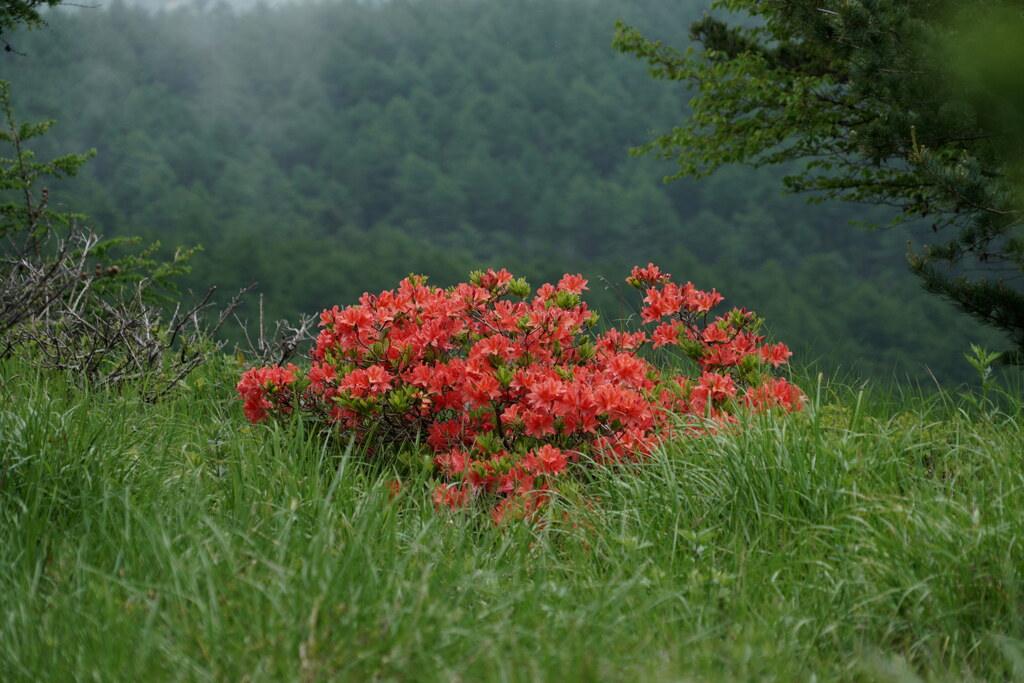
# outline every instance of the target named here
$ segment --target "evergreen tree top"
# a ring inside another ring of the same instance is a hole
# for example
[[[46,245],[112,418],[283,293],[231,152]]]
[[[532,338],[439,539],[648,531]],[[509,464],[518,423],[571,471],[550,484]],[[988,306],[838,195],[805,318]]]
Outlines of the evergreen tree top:
[[[799,160],[802,169],[784,179],[786,190],[815,193],[814,200],[830,198],[896,206],[899,210],[895,223],[924,219],[931,221],[935,242],[912,247],[907,259],[927,289],[948,299],[973,316],[1006,332],[1018,350],[1007,359],[1024,360],[1024,299],[1018,284],[1024,269],[1024,236],[1022,232],[1021,161],[1024,156],[1024,85],[1006,73],[1024,57],[1019,38],[1024,32],[1024,3],[939,0],[887,3],[832,0],[810,3],[787,0],[719,0],[713,7],[742,15],[733,24],[708,15],[691,25],[691,39],[700,45],[682,52],[649,40],[628,25],[618,23],[614,46],[647,61],[653,77],[688,82],[697,90],[689,120],[638,150],[678,161],[675,176],[705,176],[732,162],[761,166]]]

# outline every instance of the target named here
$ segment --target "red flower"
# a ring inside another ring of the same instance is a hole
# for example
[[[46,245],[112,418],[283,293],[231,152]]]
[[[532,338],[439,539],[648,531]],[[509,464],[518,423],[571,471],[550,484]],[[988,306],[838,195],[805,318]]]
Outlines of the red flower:
[[[490,268],[481,278],[481,287],[488,289],[504,286],[510,282],[515,277],[504,268],[497,272]]]
[[[567,458],[565,453],[549,444],[545,445],[529,454],[524,460],[527,464],[528,470],[538,474],[551,475],[556,475],[564,471],[567,465]]]
[[[558,284],[558,289],[568,291],[575,294],[582,294],[583,290],[590,289],[586,286],[589,281],[585,279],[579,274],[573,275],[565,274]]]
[[[731,376],[710,372],[704,372],[699,381],[699,386],[705,389],[708,397],[714,400],[719,400],[734,396],[736,393],[736,388]]]
[[[701,334],[702,339],[705,344],[719,344],[727,342],[729,339],[729,334],[724,327],[720,326],[717,324],[711,324]]]
[[[542,410],[531,410],[524,415],[525,434],[532,437],[541,438],[554,434],[554,418],[551,412]]]
[[[289,388],[296,380],[297,367],[290,364],[285,368],[275,366],[260,368],[253,368],[245,372],[235,388],[244,402],[243,410],[247,418],[253,423],[262,422],[274,409],[285,413],[290,412],[292,395]]]
[[[630,276],[626,281],[631,284],[642,286],[661,283],[669,281],[670,275],[661,271],[658,267],[650,262],[646,268],[642,268],[638,266],[633,268]]]
[[[564,384],[560,380],[549,379],[543,381],[537,382],[531,387],[531,391],[528,395],[530,402],[535,409],[541,410],[552,411],[555,407],[556,403],[560,401],[566,392]]]
[[[471,490],[469,486],[453,484],[442,484],[436,487],[432,496],[433,501],[436,506],[440,508],[445,507],[451,509],[455,509],[465,507],[470,500]]]
[[[688,306],[689,310],[697,312],[706,312],[725,299],[713,289],[711,292],[695,291],[691,297]]]
[[[766,362],[776,367],[786,362],[792,353],[785,344],[780,342],[770,347],[762,347],[760,350],[760,357]]]
[[[626,353],[617,353],[608,358],[608,371],[618,380],[630,386],[641,386],[646,380],[645,373],[647,369],[647,364],[641,359]]]
[[[657,328],[651,335],[654,349],[666,345],[678,345],[678,335],[680,327],[680,323],[664,323]]]
[[[491,373],[483,373],[479,379],[470,383],[466,392],[467,397],[473,406],[479,408],[487,407],[491,400],[495,399],[501,395],[501,386]]]
[[[237,387],[246,417],[254,423],[298,409],[362,442],[369,457],[386,457],[394,445],[424,442],[433,453],[437,473],[448,482],[432,492],[436,505],[462,507],[479,490],[499,497],[494,519],[531,518],[549,497],[548,480],[559,476],[582,453],[581,465],[645,457],[661,439],[701,435],[736,420],[734,413],[742,408],[798,410],[804,403],[802,392],[784,380],[755,374],[744,360],[752,354],[771,367],[783,364],[791,354],[784,344],[766,345],[753,330],[754,314],[737,309],[706,326],[707,312],[723,300],[718,292],[697,290],[690,282],[678,287],[655,265],[633,269],[628,282],[644,291],[643,321],[665,320],[650,334],[655,348],[685,342],[686,355],[697,359],[703,372],[699,377],[675,376],[654,367],[637,353],[649,340],[644,331],[622,332],[613,328],[591,340],[586,335],[593,321],[585,303],[566,294],[582,295],[588,284],[581,274],[566,274],[556,285],[543,284],[530,302],[505,300],[513,276],[505,270],[483,272],[449,290],[428,286],[424,277],[410,275],[393,290],[360,296],[358,306],[325,310],[309,370],[300,382],[297,368],[258,368],[243,373]],[[694,413],[702,419],[688,426],[677,426],[670,413]]]

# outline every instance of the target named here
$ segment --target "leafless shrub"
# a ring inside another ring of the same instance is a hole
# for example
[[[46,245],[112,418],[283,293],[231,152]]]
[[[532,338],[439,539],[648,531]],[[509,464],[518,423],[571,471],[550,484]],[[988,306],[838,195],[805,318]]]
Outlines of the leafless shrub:
[[[179,304],[171,311],[154,302],[150,293],[155,281],[147,277],[110,287],[111,279],[121,275],[114,266],[90,269],[90,257],[100,240],[85,228],[74,226],[69,237],[57,243],[52,250],[24,249],[0,259],[0,358],[9,357],[19,348],[42,367],[64,370],[91,386],[118,388],[130,383],[138,386],[145,400],[155,401],[167,394],[192,371],[214,355],[224,343],[214,340],[218,330],[234,315],[249,287],[241,291],[214,315],[213,288],[189,306]],[[18,251],[18,247],[8,242],[7,250]]]
[[[292,326],[287,319],[280,319],[275,323],[272,331],[268,330],[264,314],[263,298],[260,294],[258,320],[255,335],[251,334],[247,322],[240,319],[236,314],[235,318],[244,336],[244,344],[236,345],[236,353],[245,364],[252,366],[283,365],[294,357],[304,345],[311,343],[315,338],[314,329],[319,316],[306,314],[301,316],[297,324]]]
[[[21,339],[19,328],[28,321],[50,317],[54,306],[79,300],[90,287],[93,275],[88,272],[87,264],[92,250],[99,240],[95,235],[78,229],[67,239],[59,241],[47,258],[40,257],[37,241],[19,243],[9,238],[0,259],[0,358],[9,357]]]

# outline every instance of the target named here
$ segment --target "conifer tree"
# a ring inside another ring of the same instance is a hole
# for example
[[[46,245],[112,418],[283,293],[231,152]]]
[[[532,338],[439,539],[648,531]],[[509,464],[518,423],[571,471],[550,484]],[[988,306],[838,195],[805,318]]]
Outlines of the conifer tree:
[[[863,0],[717,0],[713,7],[734,13],[731,24],[709,14],[692,24],[690,38],[699,45],[682,52],[646,38],[628,25],[617,24],[614,47],[648,61],[652,76],[690,83],[696,89],[689,120],[635,151],[677,160],[680,169],[673,177],[704,176],[731,162],[757,166],[800,160],[802,170],[784,179],[787,191],[812,191],[812,201],[833,198],[899,207],[896,223],[925,219],[930,222],[933,242],[910,247],[907,260],[928,291],[941,295],[976,318],[1007,333],[1015,349],[1003,358],[1024,363],[1024,241],[1021,161],[1024,157],[1024,99],[1018,66],[1024,57],[1024,1],[904,0],[898,3]]]
[[[16,51],[6,39],[6,34],[14,27],[20,24],[24,24],[31,28],[43,24],[38,7],[43,6],[56,6],[63,0],[1,0],[0,5],[0,41],[4,46],[4,50],[8,52]]]

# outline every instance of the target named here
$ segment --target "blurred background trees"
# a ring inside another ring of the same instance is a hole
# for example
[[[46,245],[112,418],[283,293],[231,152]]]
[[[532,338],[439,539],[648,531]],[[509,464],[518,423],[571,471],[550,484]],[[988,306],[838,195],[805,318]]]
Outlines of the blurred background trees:
[[[199,291],[213,283],[232,290],[257,279],[269,320],[351,303],[362,292],[391,287],[408,272],[426,272],[435,284],[454,284],[476,268],[505,267],[537,283],[577,271],[592,280],[589,298],[611,322],[635,313],[615,291],[630,266],[654,260],[680,280],[721,289],[730,303],[758,310],[804,358],[838,362],[864,373],[958,380],[972,372],[959,354],[973,341],[991,345],[995,337],[920,288],[903,259],[905,232],[849,230],[848,220],[885,224],[895,215],[887,208],[834,202],[808,207],[801,198],[779,196],[780,179],[803,169],[792,163],[768,172],[727,165],[702,182],[661,183],[676,167],[656,158],[631,159],[628,150],[687,118],[690,93],[649,79],[641,65],[609,48],[617,18],[653,37],[679,44],[708,3],[696,0],[510,0],[501,3],[470,0],[395,1],[380,3],[334,2],[234,11],[226,6],[184,7],[156,13],[116,1],[100,9],[47,12],[48,31],[19,34],[19,55],[4,56],[15,107],[25,118],[57,118],[61,124],[38,144],[41,155],[95,147],[99,153],[74,180],[52,182],[53,200],[82,213],[104,234],[138,235],[167,244],[203,244],[185,284]]]

